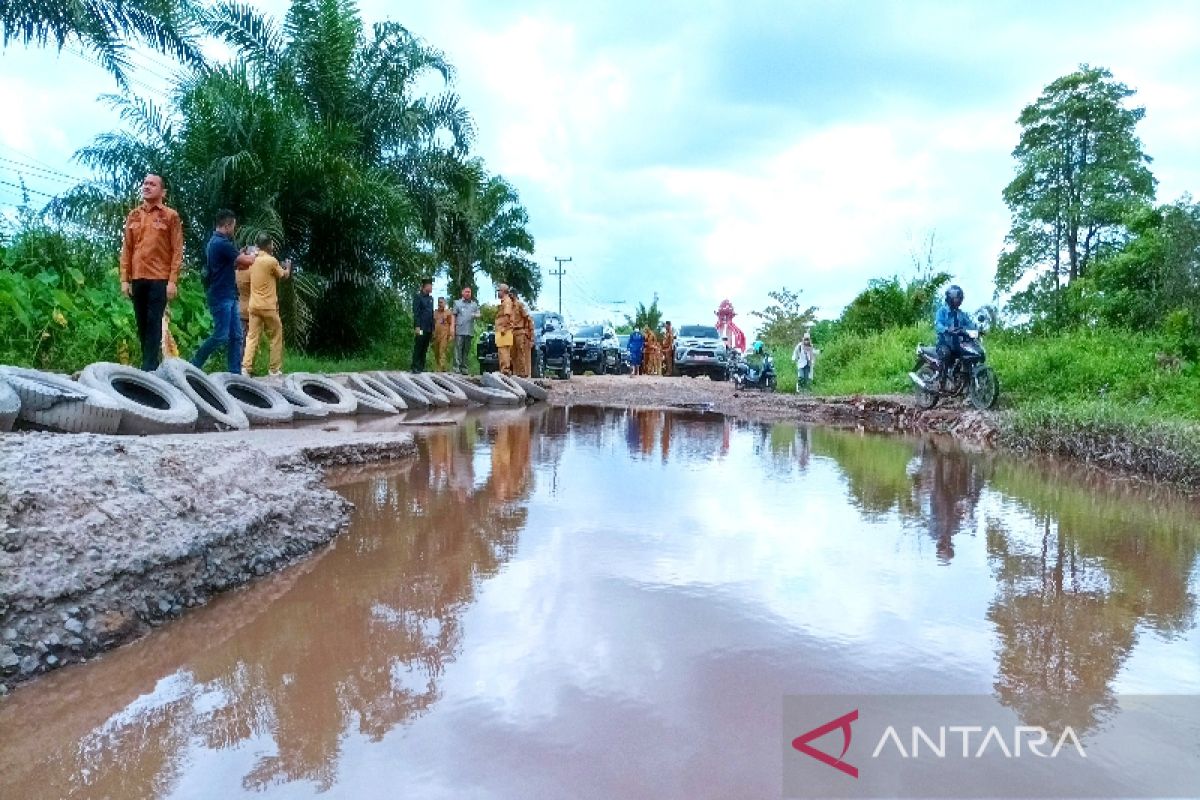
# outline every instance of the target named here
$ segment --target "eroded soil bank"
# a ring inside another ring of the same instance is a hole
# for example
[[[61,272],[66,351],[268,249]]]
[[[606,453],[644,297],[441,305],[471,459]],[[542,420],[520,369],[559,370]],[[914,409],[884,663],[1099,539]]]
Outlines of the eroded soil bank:
[[[321,466],[360,463],[409,456],[414,450],[410,433],[343,433],[308,430],[270,430],[236,434],[139,438],[35,433],[0,435],[0,694],[17,682],[126,642],[217,593],[277,569],[330,541],[348,522],[350,505],[323,484]]]
[[[769,393],[736,390],[730,382],[714,382],[706,378],[672,378],[616,376],[586,376],[551,383],[550,402],[559,405],[579,404],[657,408],[702,408],[733,417],[759,422],[800,421],[818,425],[859,426],[878,432],[915,433],[927,432],[949,434],[968,444],[992,445],[1001,430],[999,416],[989,412],[979,412],[958,404],[923,412],[913,406],[908,398],[900,396],[817,397],[805,394]]]
[[[734,417],[760,422],[795,421],[819,425],[860,427],[872,431],[912,434],[931,433],[947,434],[966,444],[1066,459],[1122,476],[1168,484],[1194,492],[1200,491],[1200,427],[1181,424],[1143,425],[1079,420],[1047,413],[1033,419],[1021,419],[1012,411],[979,412],[959,401],[944,402],[930,412],[917,409],[908,396],[817,397],[806,395],[736,391],[730,383],[700,379],[615,376],[585,376],[552,383],[550,402],[560,405],[638,406],[648,408],[703,408]]]

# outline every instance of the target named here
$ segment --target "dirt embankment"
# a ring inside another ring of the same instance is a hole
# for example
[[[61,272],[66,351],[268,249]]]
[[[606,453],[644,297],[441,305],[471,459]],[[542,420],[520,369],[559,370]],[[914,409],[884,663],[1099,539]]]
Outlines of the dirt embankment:
[[[348,522],[350,505],[324,484],[319,466],[365,463],[410,455],[414,449],[410,434],[322,433],[288,430],[199,436],[142,438],[44,434],[4,435],[0,447],[0,695],[12,684],[123,643],[219,592],[286,565],[331,540]]]
[[[881,432],[913,433],[928,432],[950,434],[962,441],[979,445],[994,445],[1001,429],[998,414],[973,410],[958,404],[923,412],[914,407],[907,397],[898,396],[815,397],[811,395],[738,391],[729,382],[714,382],[706,378],[674,378],[615,376],[586,376],[552,382],[549,402],[556,405],[587,404],[662,408],[703,408],[734,417],[763,422],[798,421],[824,425],[859,426]]]
[[[1011,411],[979,412],[959,401],[944,403],[930,411],[919,411],[908,396],[817,397],[806,395],[736,391],[731,384],[700,379],[612,376],[586,376],[551,383],[550,403],[559,405],[584,404],[665,408],[704,408],[734,417],[764,422],[797,421],[823,425],[859,427],[879,432],[948,434],[967,444],[1061,458],[1124,477],[1170,485],[1192,492],[1200,492],[1200,426],[1185,423],[1137,424],[1117,421],[1101,421],[1050,412],[1023,416]]]

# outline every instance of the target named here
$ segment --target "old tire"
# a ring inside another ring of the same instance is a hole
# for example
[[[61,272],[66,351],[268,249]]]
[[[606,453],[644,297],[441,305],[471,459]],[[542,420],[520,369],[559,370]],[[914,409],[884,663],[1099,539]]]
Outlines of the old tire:
[[[455,384],[471,402],[481,404],[487,404],[489,401],[489,394],[480,386],[467,379],[466,377],[455,375],[445,375],[446,379]]]
[[[306,420],[323,419],[329,416],[329,410],[326,405],[317,401],[305,394],[285,386],[281,385],[274,387],[292,406],[294,420]]]
[[[451,405],[450,398],[433,383],[425,373],[414,373],[409,376],[413,383],[426,393],[436,406],[444,408]]]
[[[545,401],[548,397],[548,391],[531,380],[516,376],[512,376],[511,380],[519,386],[525,393],[530,398],[536,401]]]
[[[12,416],[38,429],[69,433],[115,434],[119,429],[122,413],[120,404],[105,392],[85,386],[64,376],[19,368],[5,368],[0,374],[0,384],[7,387],[17,401]],[[15,386],[21,386],[27,383],[35,383],[40,387],[60,390],[61,394],[59,401],[47,407],[31,409],[21,405]],[[0,407],[0,430],[10,430],[13,425],[13,421]],[[0,399],[0,406],[6,405]]]
[[[286,377],[284,385],[326,405],[331,415],[353,415],[357,409],[357,400],[349,388],[326,376],[307,373],[296,373]]]
[[[0,432],[6,432],[11,430],[21,408],[21,400],[15,391],[0,374]]]
[[[433,404],[429,396],[416,385],[406,374],[398,372],[387,373],[377,372],[373,376],[384,381],[398,393],[406,402],[410,409],[416,410],[430,408]]]
[[[197,407],[178,389],[158,376],[135,368],[113,363],[101,362],[87,366],[81,373],[79,382],[105,393],[115,400],[122,412],[117,433],[136,435],[145,435],[188,432],[194,430],[199,414]]]
[[[389,383],[369,374],[353,374],[348,377],[349,387],[358,393],[368,395],[386,401],[394,410],[401,411],[407,410],[408,406],[406,401]]]
[[[210,378],[231,396],[245,414],[251,425],[269,425],[290,423],[294,418],[293,406],[276,389],[247,375],[227,373],[215,373]]]
[[[396,407],[389,401],[383,397],[368,392],[350,389],[357,402],[355,414],[362,416],[378,416],[395,415],[399,413]]]
[[[460,407],[468,405],[469,399],[456,382],[449,378],[447,374],[439,373],[431,373],[427,375],[428,380],[448,398],[451,406],[456,406]]]
[[[524,400],[527,396],[525,391],[513,378],[502,373],[490,373],[482,377],[483,386],[508,392],[516,396],[520,399]]]
[[[186,360],[175,358],[168,358],[162,362],[156,373],[180,390],[197,408],[199,414],[197,428],[215,428],[219,430],[246,430],[251,424],[241,406],[224,388],[209,378],[207,374]]]
[[[19,399],[21,408],[27,411],[46,409],[51,407],[65,399],[86,400],[87,394],[74,383],[69,387],[65,387],[55,380],[53,374],[31,369],[2,366],[0,371],[12,377],[8,383]]]

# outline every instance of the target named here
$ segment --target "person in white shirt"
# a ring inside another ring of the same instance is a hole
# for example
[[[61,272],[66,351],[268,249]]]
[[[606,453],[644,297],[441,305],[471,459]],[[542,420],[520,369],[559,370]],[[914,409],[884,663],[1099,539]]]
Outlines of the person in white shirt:
[[[797,374],[796,391],[799,392],[803,389],[807,389],[811,384],[813,376],[813,368],[817,351],[813,346],[810,335],[807,331],[792,352],[792,359],[796,366]]]

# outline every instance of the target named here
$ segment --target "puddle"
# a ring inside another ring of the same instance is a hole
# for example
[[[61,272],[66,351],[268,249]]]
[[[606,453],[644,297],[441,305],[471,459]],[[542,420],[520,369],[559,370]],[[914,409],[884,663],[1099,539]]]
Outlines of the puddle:
[[[357,505],[353,528],[332,547],[298,566],[219,599],[133,645],[19,688],[0,708],[0,797],[371,797],[470,798],[779,797],[782,698],[791,693],[956,693],[989,695],[1030,723],[1067,719],[1087,732],[1115,693],[1200,693],[1200,638],[1196,626],[1198,507],[1193,501],[1056,466],[963,452],[943,440],[894,438],[799,426],[739,424],[707,412],[536,408],[458,419],[459,425],[417,430],[419,457],[394,465],[336,472],[330,482]]]

